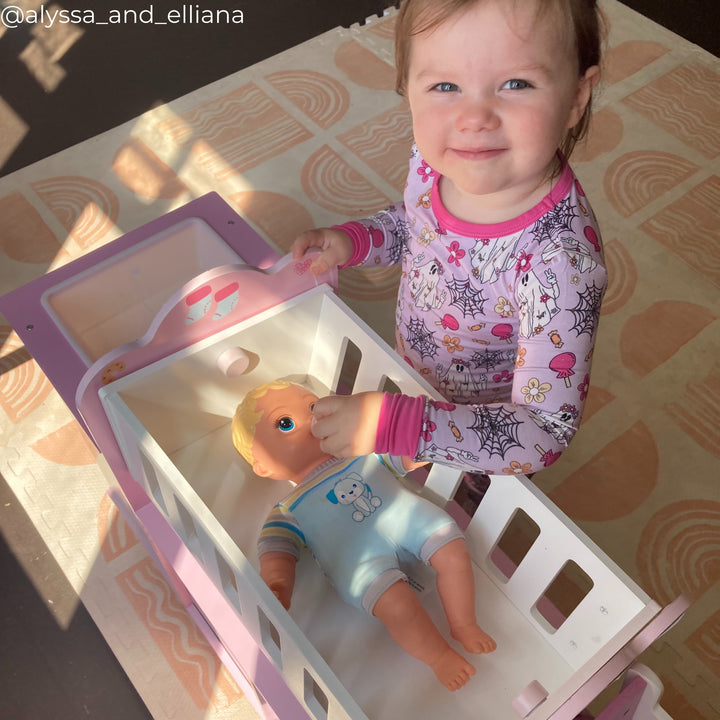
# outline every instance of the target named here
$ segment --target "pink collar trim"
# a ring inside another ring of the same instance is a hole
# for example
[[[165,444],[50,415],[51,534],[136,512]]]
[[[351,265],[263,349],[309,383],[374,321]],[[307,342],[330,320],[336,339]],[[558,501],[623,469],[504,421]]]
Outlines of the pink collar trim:
[[[431,191],[431,197],[432,209],[439,223],[440,227],[462,236],[474,238],[491,238],[508,236],[518,232],[534,223],[561,201],[569,192],[574,181],[574,175],[568,163],[563,158],[563,165],[560,177],[550,192],[534,207],[517,217],[500,223],[488,224],[479,224],[463,221],[450,214],[440,198],[439,185],[440,176],[435,176]]]

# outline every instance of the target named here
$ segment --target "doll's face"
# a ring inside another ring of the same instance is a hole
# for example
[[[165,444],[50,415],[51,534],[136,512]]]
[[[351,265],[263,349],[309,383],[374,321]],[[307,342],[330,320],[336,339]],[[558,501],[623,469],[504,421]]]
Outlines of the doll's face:
[[[305,475],[330,456],[324,453],[320,448],[320,441],[311,434],[312,415],[312,406],[318,399],[316,395],[299,386],[292,385],[286,388],[270,390],[256,402],[256,410],[262,413],[262,417],[256,424],[252,447],[254,472],[261,476],[281,480],[301,481]]]

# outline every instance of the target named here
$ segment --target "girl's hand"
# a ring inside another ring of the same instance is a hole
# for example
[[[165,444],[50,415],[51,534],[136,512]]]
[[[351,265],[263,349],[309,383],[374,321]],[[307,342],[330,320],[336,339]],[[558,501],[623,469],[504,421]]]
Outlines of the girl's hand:
[[[338,266],[343,265],[349,261],[352,256],[353,250],[352,242],[347,234],[340,230],[329,228],[316,228],[304,232],[297,237],[291,246],[290,250],[294,259],[300,259],[309,248],[316,247],[320,248],[321,252],[314,260],[310,268],[311,273],[318,275]]]
[[[328,396],[319,400],[314,404],[312,434],[321,440],[320,446],[323,451],[338,457],[352,457],[368,455],[375,452],[377,430],[383,398],[383,392],[364,392],[347,396]]]

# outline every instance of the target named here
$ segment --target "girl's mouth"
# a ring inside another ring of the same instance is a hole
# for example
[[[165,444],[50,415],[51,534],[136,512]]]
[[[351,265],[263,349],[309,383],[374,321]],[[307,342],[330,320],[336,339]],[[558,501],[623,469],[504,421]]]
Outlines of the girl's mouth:
[[[506,150],[503,148],[471,148],[469,149],[453,148],[452,151],[455,155],[463,159],[477,161],[487,160],[496,157]]]

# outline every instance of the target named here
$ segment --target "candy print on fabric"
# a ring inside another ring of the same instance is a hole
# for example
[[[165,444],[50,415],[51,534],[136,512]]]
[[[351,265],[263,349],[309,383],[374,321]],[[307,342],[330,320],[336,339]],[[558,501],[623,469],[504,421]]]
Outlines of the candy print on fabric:
[[[505,323],[501,323],[493,326],[491,330],[491,334],[497,338],[506,342],[509,344],[513,342],[513,336],[514,330],[511,324]]]
[[[564,163],[552,191],[533,208],[516,218],[490,225],[475,224],[453,217],[444,206],[437,176],[413,147],[404,201],[369,219],[357,221],[368,229],[368,247],[358,254],[366,267],[401,262],[402,268],[396,311],[397,351],[455,407],[451,409],[428,403],[424,429],[419,433],[417,458],[497,473],[516,471],[534,472],[555,462],[577,431],[586,397],[595,332],[607,279],[599,233],[593,213],[570,168]],[[399,232],[403,233],[401,252],[397,250]],[[383,233],[382,243],[378,243],[377,228]]]
[[[575,374],[572,368],[573,368],[577,360],[575,354],[570,352],[566,352],[558,355],[551,359],[548,365],[549,368],[557,373],[557,377],[564,380],[566,387],[570,388],[572,384],[569,378]]]
[[[434,324],[439,325],[444,329],[458,330],[460,326],[458,321],[452,314],[446,313],[441,319]]]
[[[538,443],[535,446],[536,451],[540,454],[542,463],[544,467],[548,467],[558,460],[562,453],[543,449]]]

